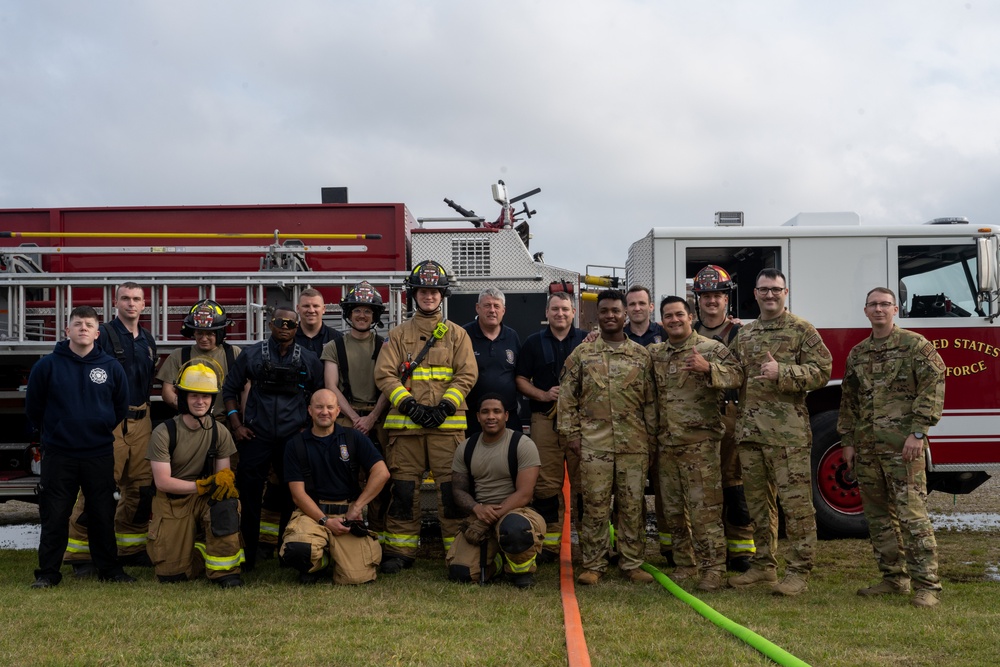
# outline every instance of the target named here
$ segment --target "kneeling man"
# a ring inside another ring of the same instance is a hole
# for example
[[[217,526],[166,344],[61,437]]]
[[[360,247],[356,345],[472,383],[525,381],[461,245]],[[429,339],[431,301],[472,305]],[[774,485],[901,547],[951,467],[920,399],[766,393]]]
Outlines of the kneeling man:
[[[328,389],[320,389],[313,394],[307,409],[312,421],[311,428],[296,435],[289,441],[284,454],[285,479],[296,507],[285,531],[280,554],[285,564],[298,570],[302,584],[316,583],[324,569],[333,561],[333,583],[338,584],[358,584],[374,581],[382,553],[376,533],[368,531],[362,516],[363,509],[378,494],[389,479],[389,471],[382,457],[367,436],[356,430],[336,424],[340,409],[336,395]],[[367,480],[362,490],[358,472],[363,470]]]
[[[502,570],[514,586],[525,589],[533,584],[537,556],[541,551],[547,523],[537,512],[527,506],[532,498],[541,462],[535,443],[521,433],[506,428],[508,415],[500,394],[488,393],[480,400],[477,417],[483,431],[467,440],[456,450],[452,466],[454,503],[470,517],[456,537],[446,557],[450,580],[484,583]]]
[[[222,385],[222,368],[212,359],[200,358],[182,365],[174,384],[178,400],[179,415],[157,427],[150,436],[148,452],[156,493],[152,502],[152,520],[149,528],[147,551],[158,579],[163,583],[191,580],[206,571],[208,579],[226,588],[242,586],[240,565],[245,561],[239,534],[239,504],[234,475],[230,467],[230,457],[237,451],[229,430],[219,426],[210,411]]]

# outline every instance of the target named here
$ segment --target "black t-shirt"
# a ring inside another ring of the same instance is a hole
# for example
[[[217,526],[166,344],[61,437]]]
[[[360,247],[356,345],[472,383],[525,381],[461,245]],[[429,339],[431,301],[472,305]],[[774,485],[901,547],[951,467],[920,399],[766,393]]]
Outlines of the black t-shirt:
[[[362,493],[358,477],[352,470],[368,472],[377,463],[383,459],[368,437],[358,431],[354,432],[356,460],[352,462],[349,455],[347,441],[347,428],[336,424],[334,432],[328,436],[318,438],[309,429],[301,433],[311,470],[315,499],[329,501],[354,500]],[[304,482],[305,478],[298,455],[298,448],[291,442],[285,447],[284,462],[285,482]]]
[[[502,326],[500,333],[495,340],[490,340],[483,332],[477,320],[464,326],[470,337],[479,372],[478,380],[467,397],[466,401],[469,407],[467,434],[481,430],[475,416],[481,395],[494,392],[500,394],[509,413],[507,427],[513,430],[521,430],[521,424],[517,413],[516,366],[521,346],[518,334],[510,327]]]
[[[573,327],[561,342],[553,336],[548,326],[541,331],[529,336],[523,344],[517,363],[516,374],[530,379],[533,386],[543,391],[547,391],[559,383],[561,372],[566,360],[570,354],[586,335],[584,330]],[[554,403],[550,401],[538,401],[530,399],[531,412],[547,412]],[[547,362],[545,346],[549,346],[551,363]]]

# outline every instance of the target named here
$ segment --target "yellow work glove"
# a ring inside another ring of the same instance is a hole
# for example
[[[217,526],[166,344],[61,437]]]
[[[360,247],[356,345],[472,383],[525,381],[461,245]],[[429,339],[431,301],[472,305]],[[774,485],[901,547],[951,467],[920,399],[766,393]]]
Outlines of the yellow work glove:
[[[209,492],[212,491],[215,486],[215,475],[210,475],[209,477],[197,480],[195,482],[198,495],[204,495]]]
[[[216,473],[214,477],[217,489],[212,493],[212,498],[218,501],[231,498],[238,498],[239,494],[235,486],[235,476],[231,469],[227,468]]]

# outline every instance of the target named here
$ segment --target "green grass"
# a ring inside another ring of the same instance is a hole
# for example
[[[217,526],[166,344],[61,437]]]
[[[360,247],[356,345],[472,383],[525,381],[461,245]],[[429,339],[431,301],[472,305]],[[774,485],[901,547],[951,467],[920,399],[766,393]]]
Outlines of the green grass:
[[[0,553],[0,606],[4,617],[0,648],[1,665],[379,665],[566,665],[565,642],[556,566],[543,565],[534,588],[523,592],[505,585],[465,586],[446,582],[443,562],[424,558],[413,569],[362,587],[298,586],[293,573],[264,560],[243,589],[223,591],[203,581],[169,586],[157,584],[150,570],[131,568],[141,581],[128,587],[66,578],[52,590],[29,590],[35,559],[33,551],[4,551]],[[1000,562],[1000,534],[943,532],[938,535],[944,591],[942,606],[928,610],[913,609],[904,598],[861,599],[854,590],[878,579],[868,542],[852,540],[819,543],[817,566],[806,594],[792,599],[775,598],[762,588],[739,592],[730,590],[700,597],[718,611],[813,665],[994,665],[1000,663],[1000,584],[986,580],[987,568]],[[700,616],[660,586],[633,586],[612,571],[598,586],[576,589],[593,665],[768,665],[769,660]],[[661,568],[664,562],[651,550],[650,563]]]

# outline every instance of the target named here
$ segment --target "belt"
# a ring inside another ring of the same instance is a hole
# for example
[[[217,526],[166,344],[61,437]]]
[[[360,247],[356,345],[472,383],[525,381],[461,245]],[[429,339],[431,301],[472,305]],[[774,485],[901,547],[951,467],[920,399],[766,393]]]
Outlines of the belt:
[[[127,419],[134,420],[140,420],[144,418],[147,414],[147,410],[143,409],[137,410],[129,409],[127,412]]]
[[[325,514],[334,515],[346,514],[349,509],[349,504],[331,503],[325,503],[321,502],[317,503],[319,507]]]

